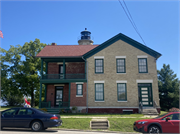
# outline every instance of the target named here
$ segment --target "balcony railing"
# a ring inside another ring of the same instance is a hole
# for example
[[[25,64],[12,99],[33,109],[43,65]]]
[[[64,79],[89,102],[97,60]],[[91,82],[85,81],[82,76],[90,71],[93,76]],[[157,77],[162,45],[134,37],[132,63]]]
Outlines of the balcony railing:
[[[85,73],[81,74],[44,74],[42,75],[42,79],[85,79]]]
[[[51,102],[49,101],[47,102],[41,102],[41,106],[39,107],[44,108],[50,108],[51,106]]]

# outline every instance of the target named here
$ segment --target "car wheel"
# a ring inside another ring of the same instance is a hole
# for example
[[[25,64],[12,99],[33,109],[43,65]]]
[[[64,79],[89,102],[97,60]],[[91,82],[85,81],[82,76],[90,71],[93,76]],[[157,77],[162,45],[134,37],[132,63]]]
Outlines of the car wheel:
[[[31,129],[34,131],[38,131],[42,130],[42,123],[39,121],[33,121],[31,124]]]
[[[148,132],[150,134],[157,134],[161,133],[161,131],[159,127],[155,125],[153,125],[149,127]]]

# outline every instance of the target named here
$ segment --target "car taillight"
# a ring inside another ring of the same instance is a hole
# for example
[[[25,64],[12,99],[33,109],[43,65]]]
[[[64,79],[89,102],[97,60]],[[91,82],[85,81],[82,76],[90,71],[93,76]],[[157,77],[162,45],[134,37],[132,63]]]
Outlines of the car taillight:
[[[53,120],[55,119],[57,119],[59,118],[55,116],[53,117],[49,118]]]

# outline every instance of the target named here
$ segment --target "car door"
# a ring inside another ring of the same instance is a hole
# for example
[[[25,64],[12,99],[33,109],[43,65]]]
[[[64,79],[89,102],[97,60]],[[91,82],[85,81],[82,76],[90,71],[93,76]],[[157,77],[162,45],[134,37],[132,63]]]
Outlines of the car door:
[[[172,114],[167,116],[161,120],[160,123],[161,124],[163,133],[178,133],[179,131],[179,120],[175,120],[174,116],[176,115]],[[168,117],[171,119],[167,121],[166,122],[166,118]]]
[[[4,127],[14,127],[15,124],[13,122],[14,117],[17,113],[19,109],[20,108],[11,108],[13,109],[9,109],[7,110],[2,112],[1,115],[1,126]]]
[[[14,120],[13,120],[15,124],[15,127],[29,127],[29,123],[32,121],[33,117],[34,111],[28,108],[21,108],[17,114],[17,115],[14,116]]]

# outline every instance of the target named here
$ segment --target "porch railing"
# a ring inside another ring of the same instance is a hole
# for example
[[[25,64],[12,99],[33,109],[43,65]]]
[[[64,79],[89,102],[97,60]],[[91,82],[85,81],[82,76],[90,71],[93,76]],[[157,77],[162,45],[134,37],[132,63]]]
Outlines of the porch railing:
[[[70,104],[69,106],[70,102],[65,102],[59,101],[59,108],[69,108]]]
[[[42,79],[85,79],[85,73],[80,73],[82,74],[44,74],[42,75]]]
[[[51,102],[49,101],[47,102],[41,102],[41,108],[51,108]]]

